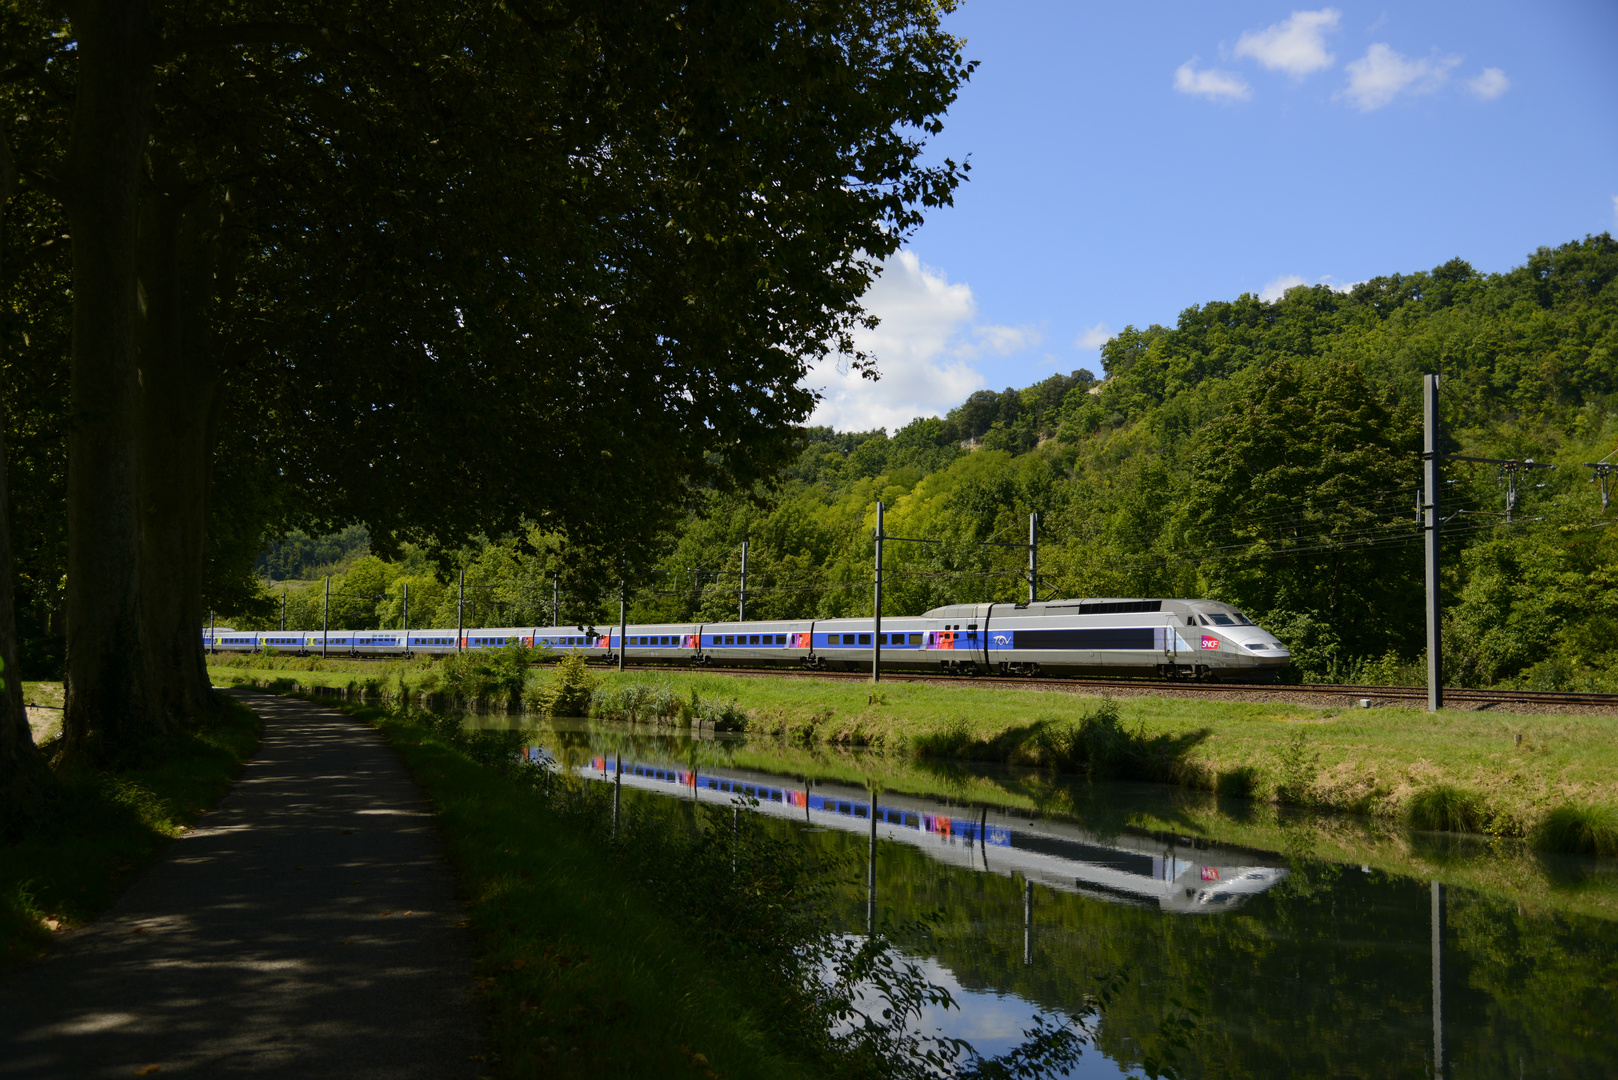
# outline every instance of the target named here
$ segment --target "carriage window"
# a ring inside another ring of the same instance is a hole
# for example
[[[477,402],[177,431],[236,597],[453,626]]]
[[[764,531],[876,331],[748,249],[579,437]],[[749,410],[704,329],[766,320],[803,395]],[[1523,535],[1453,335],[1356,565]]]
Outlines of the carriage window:
[[[840,635],[836,634],[827,634],[827,645],[840,645]]]
[[[871,644],[871,634],[860,634],[858,637],[859,644],[863,645],[867,645]]]
[[[775,635],[774,643],[778,645],[785,645],[787,642],[787,637],[784,633]]]
[[[726,635],[724,641],[724,645],[735,645],[735,637],[732,635]]]
[[[755,645],[760,644],[760,640],[759,635],[751,635],[749,640],[749,644]]]

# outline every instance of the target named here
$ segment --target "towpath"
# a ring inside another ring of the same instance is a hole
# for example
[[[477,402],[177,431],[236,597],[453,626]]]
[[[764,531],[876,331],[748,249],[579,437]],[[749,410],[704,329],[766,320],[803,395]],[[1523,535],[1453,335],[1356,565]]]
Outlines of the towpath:
[[[96,923],[64,936],[50,956],[0,980],[0,1077],[237,1076],[452,1079],[479,1076],[481,1012],[474,997],[467,933],[428,804],[395,755],[370,728],[331,710],[294,700],[243,692],[265,723],[263,744],[230,792]]]

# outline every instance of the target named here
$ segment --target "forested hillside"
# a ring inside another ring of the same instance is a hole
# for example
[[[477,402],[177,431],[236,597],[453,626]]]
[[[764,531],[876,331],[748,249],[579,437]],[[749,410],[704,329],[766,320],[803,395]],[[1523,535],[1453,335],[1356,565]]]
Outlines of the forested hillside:
[[[632,620],[735,617],[743,540],[749,541],[747,615],[760,618],[869,613],[875,501],[887,504],[887,533],[944,543],[887,545],[885,612],[910,614],[944,602],[1021,599],[1025,552],[992,544],[1024,542],[1029,513],[1039,513],[1042,596],[1211,596],[1238,604],[1294,649],[1297,677],[1388,681],[1415,677],[1424,647],[1418,518],[1420,375],[1440,372],[1447,448],[1474,457],[1533,458],[1559,467],[1526,475],[1510,520],[1496,467],[1455,462],[1445,465],[1446,668],[1452,683],[1618,689],[1618,510],[1605,510],[1588,467],[1618,448],[1618,243],[1606,234],[1536,252],[1508,274],[1480,274],[1459,259],[1422,273],[1375,278],[1344,292],[1300,285],[1272,303],[1249,294],[1186,309],[1174,326],[1128,327],[1102,349],[1103,378],[1083,370],[1018,390],[977,393],[943,418],[919,418],[895,433],[804,430],[798,458],[770,484],[747,492],[698,491],[659,551],[629,551]],[[398,625],[404,584],[410,583],[412,625],[454,625],[458,596],[445,567],[465,567],[469,622],[548,622],[557,573],[566,621],[616,621],[618,599],[572,595],[567,586],[581,572],[549,538],[535,532],[431,561],[419,550],[397,563],[362,557],[334,586],[333,625]],[[289,624],[320,625],[320,593],[288,593]]]

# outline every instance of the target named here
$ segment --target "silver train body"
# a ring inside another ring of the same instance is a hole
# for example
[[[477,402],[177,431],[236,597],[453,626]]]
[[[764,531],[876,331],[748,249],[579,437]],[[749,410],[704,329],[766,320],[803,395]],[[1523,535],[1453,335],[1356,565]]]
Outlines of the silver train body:
[[[915,617],[883,617],[879,631],[870,618],[630,625],[621,639],[617,627],[587,630],[572,626],[402,630],[244,632],[219,628],[203,631],[203,647],[218,652],[256,652],[268,648],[305,655],[351,656],[444,655],[461,651],[499,648],[512,641],[558,654],[577,653],[594,660],[615,660],[622,649],[627,663],[870,671],[878,651],[882,670],[1029,675],[1140,675],[1260,678],[1276,674],[1290,662],[1290,652],[1273,636],[1230,605],[1211,600],[1099,598],[1048,601],[1030,604],[995,603],[945,606]]]

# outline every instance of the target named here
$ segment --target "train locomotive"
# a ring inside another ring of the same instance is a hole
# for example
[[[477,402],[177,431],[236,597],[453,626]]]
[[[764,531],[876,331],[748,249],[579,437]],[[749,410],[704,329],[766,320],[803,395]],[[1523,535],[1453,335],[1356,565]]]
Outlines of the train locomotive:
[[[591,660],[616,660],[621,650],[626,663],[765,668],[795,667],[826,671],[869,671],[878,652],[882,670],[972,674],[1097,676],[1118,675],[1250,680],[1272,678],[1291,661],[1286,646],[1231,605],[1204,599],[1084,598],[1025,603],[958,604],[936,608],[916,617],[883,617],[879,631],[870,617],[713,623],[635,624],[625,630],[571,626],[446,629],[246,632],[219,628],[203,629],[203,648],[218,652],[256,652],[268,648],[291,653],[347,656],[436,655],[500,647],[516,642],[556,654],[578,653]]]

